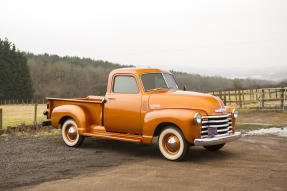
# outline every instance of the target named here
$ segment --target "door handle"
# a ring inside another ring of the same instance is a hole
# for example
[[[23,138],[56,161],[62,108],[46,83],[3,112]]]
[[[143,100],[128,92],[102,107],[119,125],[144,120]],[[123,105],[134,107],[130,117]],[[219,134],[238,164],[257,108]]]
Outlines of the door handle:
[[[116,100],[116,98],[110,97],[107,99],[112,100]]]

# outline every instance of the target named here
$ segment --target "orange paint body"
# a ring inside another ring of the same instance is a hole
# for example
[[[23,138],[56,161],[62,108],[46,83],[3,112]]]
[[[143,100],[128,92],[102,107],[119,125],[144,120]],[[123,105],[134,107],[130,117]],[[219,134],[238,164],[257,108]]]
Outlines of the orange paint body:
[[[183,91],[176,89],[162,89],[145,91],[141,81],[140,75],[144,73],[157,73],[161,72],[170,74],[170,72],[157,69],[138,69],[128,68],[126,69],[118,69],[111,72],[108,79],[107,92],[105,96],[88,96],[87,98],[67,99],[47,98],[49,102],[48,117],[51,121],[53,127],[59,128],[65,119],[69,118],[73,118],[76,122],[78,126],[80,135],[106,138],[134,142],[151,143],[153,137],[158,135],[159,130],[167,125],[173,125],[179,128],[182,132],[186,140],[192,145],[195,139],[201,138],[201,124],[194,124],[194,115],[199,112],[202,116],[211,115],[221,115],[230,114],[234,108],[224,106],[223,102],[218,98],[210,95],[195,92]],[[114,78],[119,75],[130,76],[134,77],[137,83],[139,89],[138,93],[113,93]],[[232,130],[234,133],[235,120],[236,119],[232,118]],[[221,113],[215,111],[221,108],[225,108]]]

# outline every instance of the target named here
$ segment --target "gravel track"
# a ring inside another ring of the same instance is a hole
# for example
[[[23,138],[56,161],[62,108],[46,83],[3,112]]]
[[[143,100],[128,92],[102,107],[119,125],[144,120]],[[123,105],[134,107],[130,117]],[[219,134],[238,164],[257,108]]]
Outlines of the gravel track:
[[[14,188],[21,186],[37,184],[41,182],[64,178],[69,178],[83,173],[92,172],[110,167],[117,166],[127,161],[142,160],[141,157],[136,157],[142,153],[146,153],[146,148],[150,151],[154,150],[156,157],[160,154],[151,146],[140,144],[134,144],[123,142],[100,139],[87,138],[82,146],[78,148],[73,148],[65,146],[61,137],[61,135],[54,135],[52,136],[44,136],[40,137],[28,136],[0,136],[0,190]]]
[[[78,148],[71,148],[64,145],[60,135],[38,136],[0,136],[0,190],[112,190],[116,188],[120,190],[240,190],[287,190],[287,138],[267,136],[249,136],[228,144],[220,152],[209,152],[200,147],[192,147],[185,161],[181,162],[171,162],[162,158],[155,144],[149,145],[91,138],[87,138],[82,146]]]

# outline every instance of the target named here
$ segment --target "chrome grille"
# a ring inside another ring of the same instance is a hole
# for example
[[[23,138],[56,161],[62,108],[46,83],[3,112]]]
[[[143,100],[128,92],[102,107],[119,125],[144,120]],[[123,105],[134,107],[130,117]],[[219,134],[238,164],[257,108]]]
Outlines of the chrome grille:
[[[217,135],[227,135],[232,133],[232,119],[230,114],[226,114],[228,115],[220,115],[206,116],[202,116],[202,120],[201,137],[204,138],[208,137],[208,128],[216,128],[217,132]]]

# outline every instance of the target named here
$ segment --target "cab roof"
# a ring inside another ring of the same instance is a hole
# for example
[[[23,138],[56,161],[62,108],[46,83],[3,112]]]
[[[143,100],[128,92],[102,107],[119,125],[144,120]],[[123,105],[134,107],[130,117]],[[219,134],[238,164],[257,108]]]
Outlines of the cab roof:
[[[116,73],[126,74],[130,73],[135,74],[139,74],[153,72],[162,72],[169,73],[171,72],[155,68],[118,68],[120,69],[116,69],[111,72],[112,75]]]

